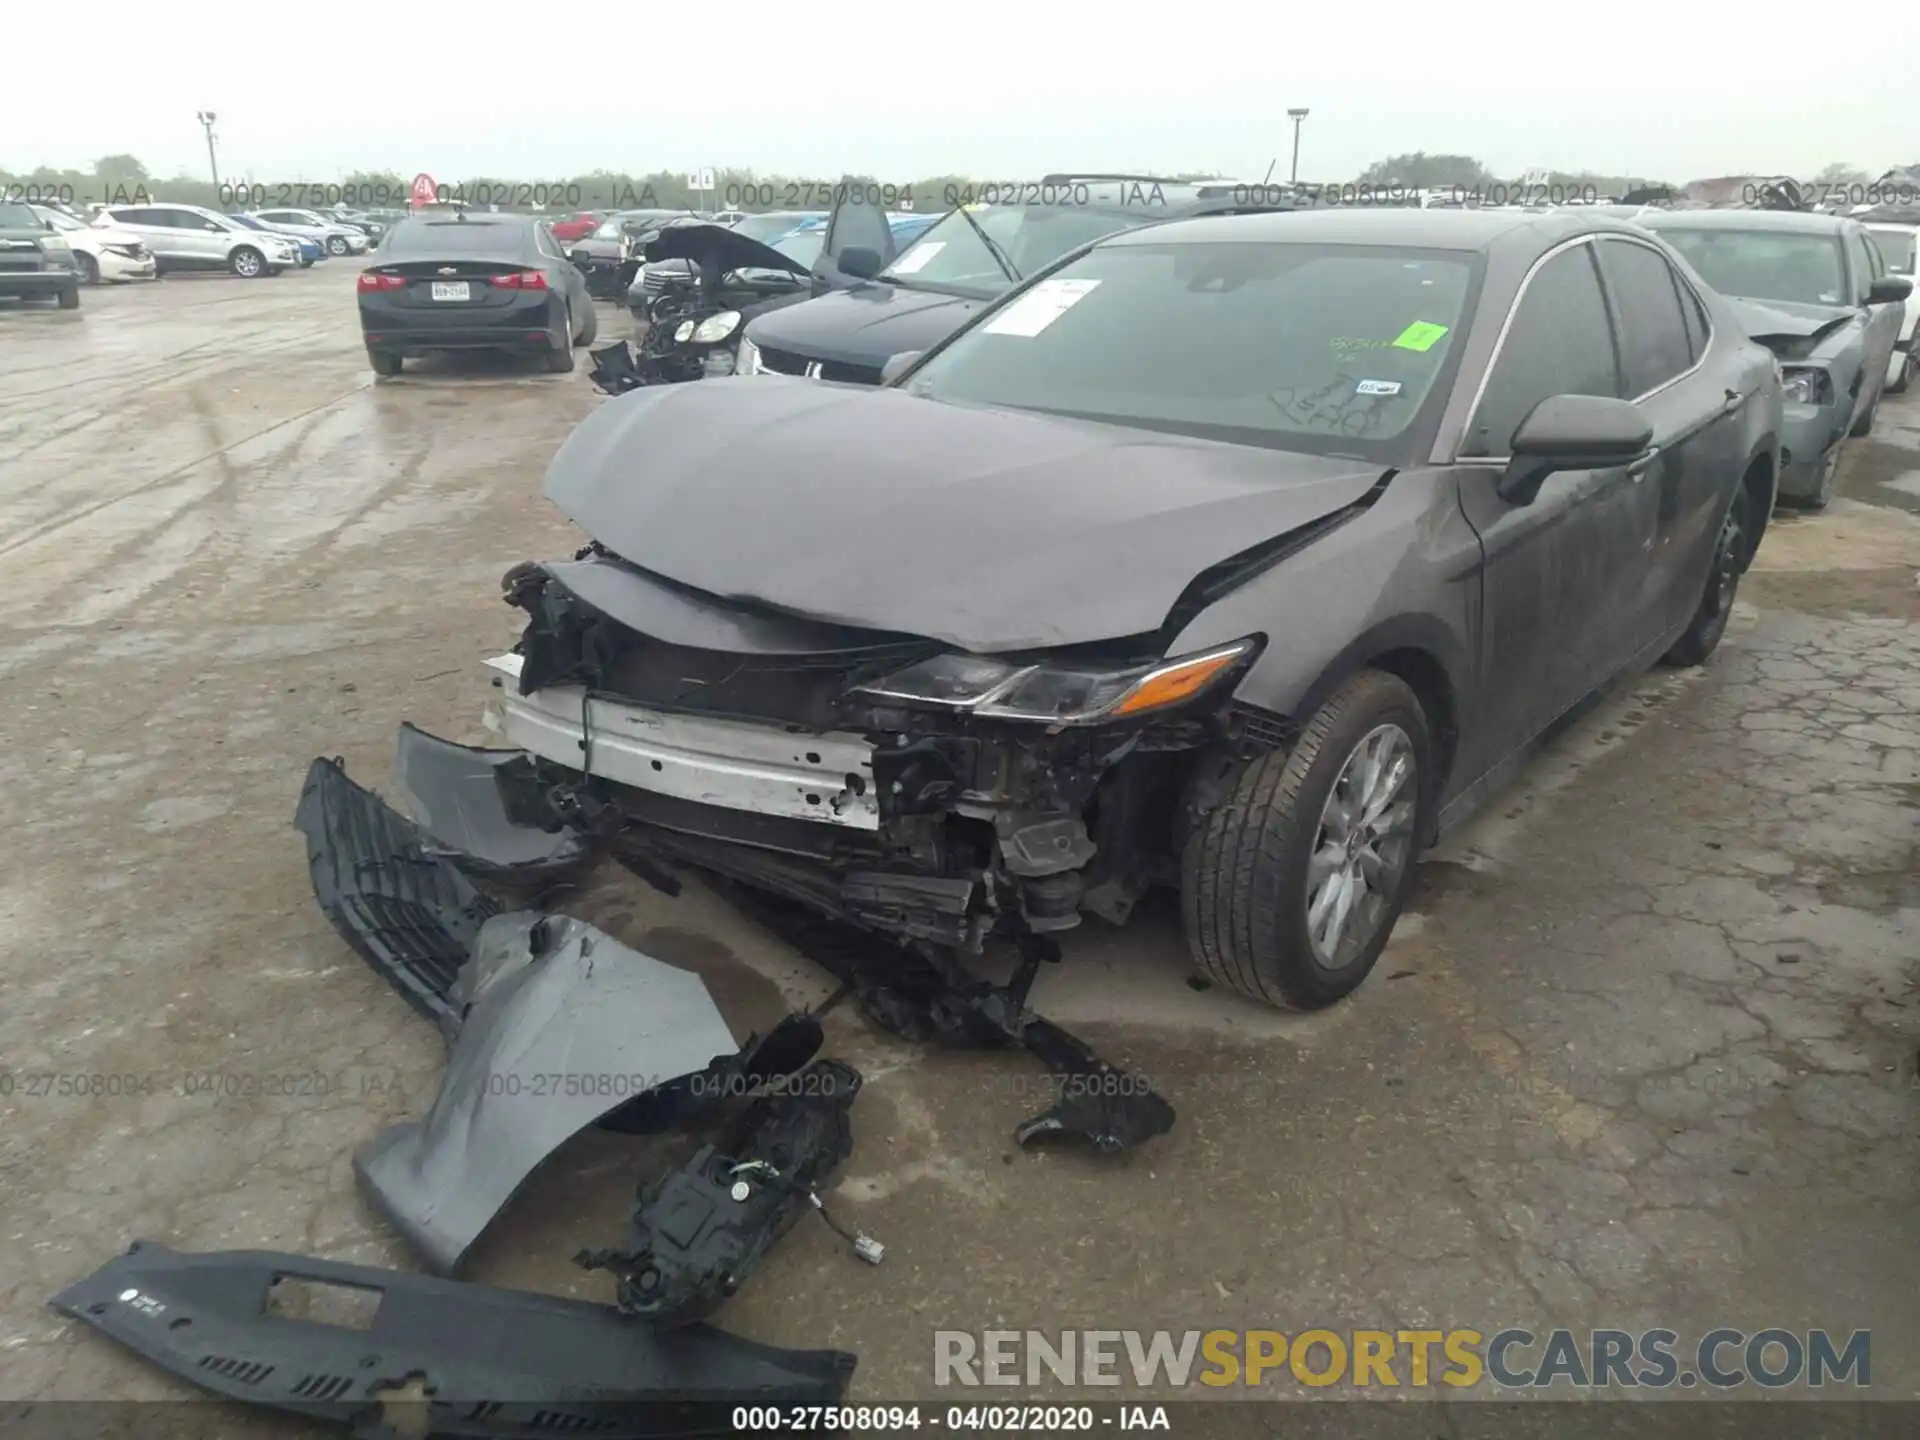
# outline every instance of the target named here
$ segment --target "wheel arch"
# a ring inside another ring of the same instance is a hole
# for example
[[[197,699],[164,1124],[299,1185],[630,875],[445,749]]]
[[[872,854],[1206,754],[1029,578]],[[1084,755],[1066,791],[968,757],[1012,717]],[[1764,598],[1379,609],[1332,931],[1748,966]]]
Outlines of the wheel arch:
[[[1741,478],[1740,487],[1750,502],[1748,519],[1750,538],[1742,564],[1743,570],[1752,564],[1777,501],[1778,468],[1777,463],[1779,449],[1777,436],[1768,435],[1750,456]]]

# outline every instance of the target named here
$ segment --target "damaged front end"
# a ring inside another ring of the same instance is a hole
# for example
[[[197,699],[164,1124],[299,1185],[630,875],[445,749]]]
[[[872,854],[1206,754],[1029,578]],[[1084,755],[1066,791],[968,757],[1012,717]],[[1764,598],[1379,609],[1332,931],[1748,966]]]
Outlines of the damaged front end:
[[[648,862],[689,862],[887,936],[979,953],[992,937],[1050,936],[1076,927],[1087,913],[1121,924],[1147,887],[1173,881],[1179,806],[1194,750],[1234,742],[1243,724],[1223,695],[1259,649],[1257,638],[1170,659],[1115,646],[1066,656],[979,657],[922,640],[774,616],[752,616],[665,589],[599,550],[571,564],[521,567],[506,578],[507,599],[529,615],[517,652],[491,661],[500,697],[488,724],[531,759],[499,775],[508,808],[519,823],[604,834],[615,849]],[[606,611],[630,598],[634,586],[665,598],[657,613],[680,638],[641,632]]]
[[[647,244],[644,257],[650,263],[683,259],[690,265],[692,284],[671,289],[650,306],[646,333],[637,345],[622,341],[592,352],[594,384],[605,394],[616,395],[646,386],[733,375],[746,323],[768,309],[807,298],[808,269],[777,250],[721,225],[685,225],[664,231]]]

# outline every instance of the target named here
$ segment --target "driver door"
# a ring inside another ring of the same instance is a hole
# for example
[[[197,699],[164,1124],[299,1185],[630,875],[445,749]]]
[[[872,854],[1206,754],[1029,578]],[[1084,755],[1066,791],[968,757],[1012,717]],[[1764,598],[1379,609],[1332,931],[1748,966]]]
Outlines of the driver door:
[[[1904,318],[1904,302],[1870,304],[1867,297],[1873,282],[1888,273],[1883,257],[1869,238],[1864,226],[1856,224],[1847,226],[1847,248],[1854,273],[1854,294],[1862,309],[1865,324],[1862,381],[1854,412],[1855,420],[1876,402],[1880,395]]]
[[[1514,505],[1498,494],[1514,431],[1539,402],[1556,393],[1623,397],[1625,383],[1592,242],[1584,240],[1552,255],[1536,270],[1522,292],[1467,429],[1455,470],[1461,511],[1481,541],[1480,612],[1471,717],[1462,727],[1461,775],[1477,778],[1527,745],[1629,660],[1639,647],[1641,577],[1653,523],[1646,465],[1554,472],[1530,504]]]
[[[817,296],[861,283],[860,278],[842,272],[837,258],[849,247],[867,248],[879,255],[882,268],[891,263],[897,253],[888,216],[871,181],[845,176],[829,218],[822,252],[812,267],[812,293]]]

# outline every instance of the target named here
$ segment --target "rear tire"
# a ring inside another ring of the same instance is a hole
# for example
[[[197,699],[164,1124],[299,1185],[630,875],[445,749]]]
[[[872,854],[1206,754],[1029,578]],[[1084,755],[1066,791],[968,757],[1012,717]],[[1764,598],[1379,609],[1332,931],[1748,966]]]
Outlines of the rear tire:
[[[1740,575],[1745,567],[1749,497],[1743,485],[1732,501],[1716,540],[1700,602],[1687,630],[1661,658],[1661,664],[1675,667],[1700,665],[1714,652],[1724,635],[1736,595]]]
[[[90,286],[101,284],[101,276],[98,263],[95,257],[83,251],[76,251],[75,256],[83,283]]]
[[[249,246],[237,247],[230,255],[228,267],[235,276],[248,279],[257,279],[266,272],[264,255],[258,250]]]
[[[375,373],[382,376],[396,376],[402,373],[403,359],[399,354],[369,346],[366,350],[370,364]]]
[[[596,340],[598,332],[598,316],[597,307],[590,302],[579,338],[574,342],[577,346],[584,347],[590,345]]]
[[[1410,688],[1394,675],[1367,669],[1345,681],[1314,714],[1290,752],[1276,751],[1239,765],[1218,806],[1189,834],[1183,846],[1181,885],[1184,926],[1192,959],[1203,974],[1243,994],[1284,1010],[1310,1010],[1329,1006],[1357,988],[1375,965],[1405,902],[1433,801],[1432,744],[1424,709]],[[1342,911],[1342,923],[1331,931],[1309,910],[1317,897]],[[1367,782],[1370,772],[1384,776],[1377,791]],[[1363,871],[1366,884],[1352,888]]]
[[[569,306],[562,334],[562,345],[557,348],[549,348],[546,355],[546,368],[549,373],[569,373],[575,368],[572,337],[572,314]]]

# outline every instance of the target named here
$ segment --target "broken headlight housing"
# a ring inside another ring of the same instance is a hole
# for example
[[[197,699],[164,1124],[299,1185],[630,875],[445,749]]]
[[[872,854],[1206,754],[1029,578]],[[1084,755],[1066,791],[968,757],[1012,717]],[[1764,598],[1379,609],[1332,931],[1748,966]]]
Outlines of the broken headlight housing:
[[[704,345],[718,344],[731,336],[741,323],[740,311],[728,310],[707,317],[699,322],[692,333],[692,343]]]
[[[1833,398],[1832,380],[1828,371],[1818,366],[1800,367],[1783,367],[1784,398],[1789,403],[1824,405],[1830,403]]]
[[[1129,719],[1185,702],[1213,686],[1256,653],[1258,638],[1250,638],[1195,654],[1118,669],[1103,670],[1037,663],[1023,664],[956,652],[936,656],[854,690],[855,695],[965,713],[983,718],[1039,722],[1054,725],[1082,725]]]

